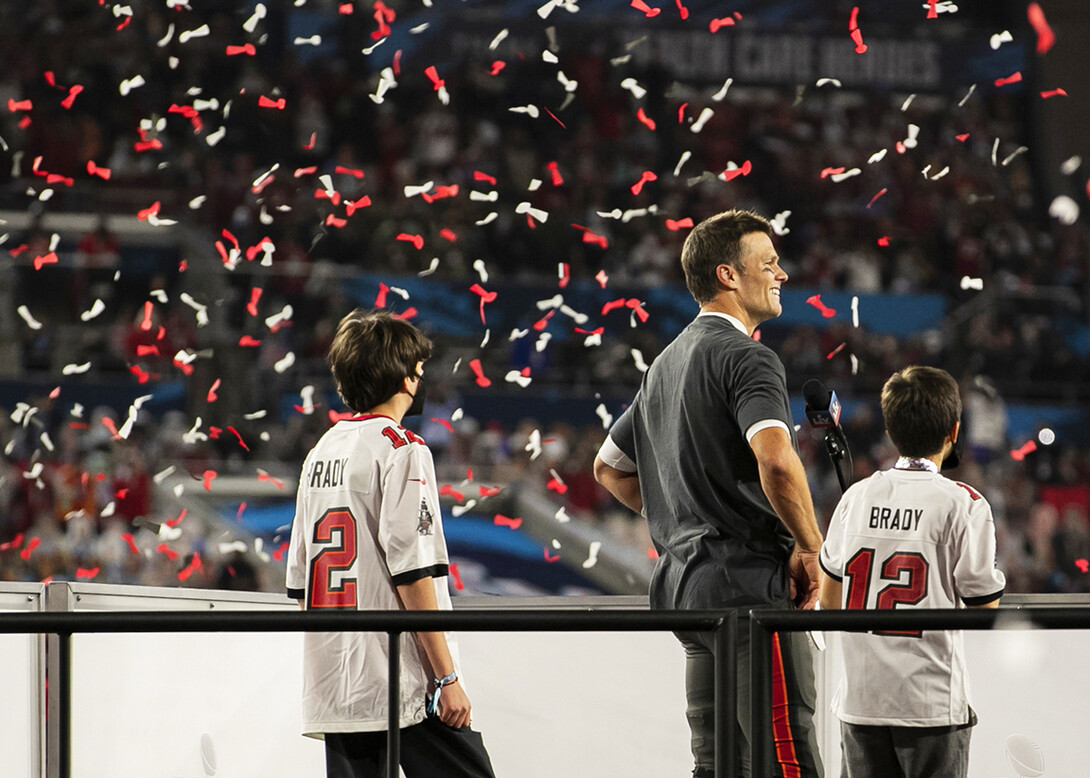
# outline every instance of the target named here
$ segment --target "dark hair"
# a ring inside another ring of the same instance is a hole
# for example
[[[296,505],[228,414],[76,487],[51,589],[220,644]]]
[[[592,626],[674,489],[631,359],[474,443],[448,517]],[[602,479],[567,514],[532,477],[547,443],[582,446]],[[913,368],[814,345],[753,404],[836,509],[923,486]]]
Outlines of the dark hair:
[[[388,311],[356,309],[340,321],[330,349],[328,358],[339,396],[352,411],[362,413],[388,400],[399,392],[403,378],[415,376],[417,363],[425,360],[431,355],[432,345],[430,340],[408,321],[398,318]]]
[[[768,220],[753,212],[741,210],[730,210],[708,218],[696,225],[685,240],[681,254],[681,263],[687,287],[697,303],[702,305],[714,299],[720,290],[716,270],[719,265],[728,264],[740,270],[744,269],[742,263],[741,240],[746,234],[757,233],[771,234],[771,226]]]
[[[962,408],[958,385],[954,378],[945,370],[923,366],[909,366],[891,376],[884,385],[881,396],[881,406],[886,429],[901,456],[920,457],[931,456],[941,451],[945,437],[949,435],[954,424],[960,419]]]

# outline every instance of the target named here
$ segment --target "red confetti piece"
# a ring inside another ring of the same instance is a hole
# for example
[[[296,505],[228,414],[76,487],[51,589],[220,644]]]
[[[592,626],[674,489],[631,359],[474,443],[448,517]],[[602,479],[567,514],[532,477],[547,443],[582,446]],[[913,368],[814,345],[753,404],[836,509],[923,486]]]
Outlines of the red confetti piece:
[[[34,257],[33,262],[33,266],[36,271],[41,269],[44,265],[57,263],[60,260],[55,252],[49,252],[48,254]]]
[[[436,187],[434,192],[430,193],[422,193],[421,198],[429,204],[438,199],[457,196],[459,189],[458,185],[441,185]]]
[[[137,356],[141,357],[148,356],[159,356],[159,350],[157,345],[137,345]]]
[[[348,215],[350,216],[357,210],[370,206],[372,203],[370,196],[364,194],[364,196],[354,201],[346,201],[346,210]]]
[[[344,412],[338,412],[331,409],[327,414],[332,425],[338,422],[338,421],[350,419],[355,415],[352,411]]]
[[[18,101],[9,98],[8,103],[8,108],[9,112],[24,111],[30,111],[33,107],[32,101],[28,99],[20,101]]]
[[[262,287],[253,287],[251,290],[251,296],[249,301],[246,306],[247,312],[252,316],[257,316],[258,314],[257,304],[263,292]]]
[[[285,97],[274,100],[263,95],[259,96],[258,105],[263,108],[273,108],[279,110],[284,110],[286,103]]]
[[[562,289],[566,288],[570,282],[570,268],[568,263],[560,263],[558,268],[559,274],[558,286]]]
[[[546,484],[547,489],[552,490],[562,495],[568,491],[568,487],[561,479],[553,477]]]
[[[505,516],[501,514],[496,514],[494,518],[494,524],[498,526],[506,526],[513,530],[516,530],[522,525],[522,518],[513,518]]]
[[[625,303],[625,298],[619,298],[605,303],[601,310],[601,315],[606,315],[613,310],[624,307]]]
[[[159,214],[161,207],[160,201],[155,201],[152,205],[137,212],[137,218],[141,220],[148,220],[150,216],[157,215]]]
[[[746,160],[740,167],[732,170],[726,170],[720,175],[725,181],[730,181],[739,176],[747,176],[752,170],[752,165],[750,160]]]
[[[493,186],[497,184],[497,179],[484,173],[480,171],[475,170],[473,174],[473,179],[480,182],[481,181],[486,182]]]
[[[449,564],[448,570],[454,586],[456,590],[464,590],[464,584],[460,576],[457,564],[453,562]]]
[[[656,129],[656,122],[646,114],[641,106],[637,111],[637,119],[649,129],[653,131]]]
[[[379,289],[373,307],[376,308],[382,308],[386,307],[386,301],[389,288],[386,284],[379,282]]]
[[[257,476],[259,481],[268,481],[274,484],[279,489],[283,490],[284,486],[283,482],[264,471],[259,470]]]
[[[608,280],[608,276],[602,268],[595,276],[595,280],[599,283],[600,287],[604,289],[606,287]]]
[[[66,109],[70,109],[72,106],[76,97],[84,90],[84,86],[76,84],[70,87],[68,94],[61,102],[61,106]]]
[[[888,247],[890,243],[890,240],[888,236],[882,236],[877,239],[877,245],[884,247]]]
[[[560,555],[551,556],[548,547],[543,548],[544,554],[544,560],[548,563],[554,563],[560,560]]]
[[[960,134],[955,136],[955,139],[960,142],[964,142],[970,137],[970,133]]]
[[[1077,568],[1083,573],[1087,573],[1090,569],[1090,561],[1084,558],[1080,558],[1075,560],[1074,562]]]
[[[545,167],[550,171],[552,186],[561,186],[564,182],[558,168],[558,163],[555,161],[551,161]]]
[[[491,385],[491,380],[484,375],[481,364],[480,359],[474,359],[469,362],[469,365],[476,377],[476,381],[477,385],[483,388]]]
[[[502,491],[502,487],[497,486],[493,487],[479,486],[479,495],[481,498],[494,496],[498,494]]]
[[[497,292],[485,290],[479,283],[475,283],[470,287],[470,291],[480,296],[479,308],[482,324],[486,324],[484,308],[485,304],[494,301],[497,296]]]
[[[240,504],[238,509],[236,513],[236,522],[241,523],[243,513],[246,507],[246,502],[242,501]]]
[[[499,74],[505,67],[506,63],[500,60],[497,60],[492,63],[490,71],[490,76],[495,76]]]
[[[378,25],[378,30],[371,32],[371,39],[376,40],[386,37],[390,34],[391,30],[388,24],[396,19],[396,13],[385,5],[381,0],[377,0],[374,4],[374,10],[373,15]]]
[[[846,341],[838,346],[832,351],[826,355],[826,359],[830,360],[838,353],[846,347]]]
[[[206,491],[210,491],[212,481],[219,475],[215,470],[205,470],[202,477],[202,485]]]
[[[425,74],[432,83],[433,85],[433,91],[437,91],[445,86],[445,81],[439,77],[435,66],[430,66],[425,69]]]
[[[25,548],[20,551],[20,557],[25,561],[29,560],[32,551],[40,545],[41,541],[40,537],[32,537]]]
[[[1022,81],[1022,75],[1020,71],[1018,71],[1007,77],[996,79],[994,83],[996,87],[1001,87],[1010,84],[1020,82]]]
[[[333,214],[329,214],[324,221],[324,224],[328,226],[332,226],[336,228],[342,228],[347,224],[347,220],[336,216]]]
[[[440,487],[439,492],[440,496],[449,496],[456,502],[463,502],[465,498],[463,493],[454,489],[451,485],[445,484]]]
[[[1031,440],[1026,442],[1023,446],[1010,452],[1010,457],[1016,461],[1023,461],[1026,456],[1037,449],[1037,445],[1035,441]]]
[[[234,427],[229,425],[226,429],[229,431],[235,436],[239,444],[244,450],[248,451],[250,450],[248,446],[244,441],[242,437],[238,431]]]
[[[1035,2],[1031,2],[1027,7],[1027,14],[1028,20],[1033,27],[1038,37],[1036,47],[1036,52],[1040,55],[1042,55],[1051,49],[1055,41],[1055,36],[1045,17],[1045,15],[1039,4]]]
[[[138,365],[131,365],[129,368],[130,372],[137,377],[138,383],[143,384],[148,382],[152,377],[150,373],[144,370]],[[118,435],[116,439],[120,439]]]
[[[858,55],[866,52],[868,48],[866,44],[863,43],[861,30],[855,29],[850,32],[850,36],[856,45],[854,50]]]
[[[448,228],[445,228],[440,231],[439,236],[451,242],[455,242],[457,239],[457,234],[452,230]]]
[[[402,55],[402,50],[398,49],[395,53],[392,59],[392,68],[394,72],[395,76],[400,76],[401,72],[400,63]]]
[[[644,0],[632,0],[630,4],[631,7],[644,13],[646,18],[652,18],[661,13],[661,9],[649,7]]]
[[[887,188],[883,188],[875,195],[871,199],[866,207],[868,209],[882,196],[887,193],[888,189]]]
[[[1041,98],[1046,99],[1058,96],[1068,96],[1068,93],[1062,88],[1058,88],[1046,91],[1042,91],[1040,94]]]
[[[248,335],[244,335],[239,339],[238,344],[241,347],[257,347],[261,345],[261,340],[252,337]]]
[[[454,432],[453,424],[449,420],[436,417],[431,417],[431,421],[433,421],[443,426],[449,432]]]
[[[194,552],[192,560],[189,565],[179,572],[177,575],[178,580],[183,582],[187,580],[194,572],[202,567],[201,559],[199,553]]]
[[[256,56],[256,47],[251,43],[247,43],[242,45],[226,45],[226,56],[234,56],[241,55]]]
[[[675,4],[678,10],[680,18],[685,21],[689,16],[689,10],[682,4],[681,0],[675,0]]]
[[[172,561],[178,558],[179,554],[168,546],[166,543],[160,543],[156,548],[156,552],[164,554],[168,559]]]
[[[175,527],[183,521],[186,516],[188,511],[187,508],[183,508],[178,516],[173,519],[166,521],[165,525],[172,528]]]
[[[647,551],[647,555],[649,559],[656,559],[660,556],[654,547],[648,547]]]
[[[305,175],[309,175],[317,172],[317,166],[312,166],[310,167],[298,168],[294,171],[293,176],[295,178],[299,178]]]
[[[342,15],[352,15],[354,12],[354,6],[350,3],[341,3],[338,9],[338,13]]]
[[[334,170],[335,174],[339,174],[350,175],[358,179],[362,179],[365,175],[363,169],[352,168],[344,167],[346,166],[337,165]]]
[[[578,327],[574,327],[574,331],[580,334],[589,335],[599,335],[604,334],[604,327],[599,327],[592,330],[588,330]]]
[[[12,540],[2,544],[0,544],[0,550],[9,550],[17,547],[21,545],[25,537],[24,533],[18,533]]]
[[[544,110],[548,113],[550,117],[554,119],[562,128],[566,129],[566,125],[550,110],[546,107]]]
[[[626,307],[632,309],[636,317],[643,323],[647,322],[649,315],[643,307],[643,303],[635,298],[631,298],[626,303]]]
[[[835,309],[828,308],[822,301],[819,294],[807,298],[806,302],[820,311],[821,315],[825,318],[830,318],[836,315]]]
[[[206,399],[208,403],[216,402],[218,398],[217,391],[221,384],[221,379],[217,377],[207,392]]]
[[[96,175],[105,180],[109,180],[111,176],[111,171],[110,169],[98,166],[93,161],[89,160],[87,163],[87,172],[91,175]]]
[[[736,22],[734,18],[728,16],[723,18],[713,18],[709,24],[709,29],[711,33],[715,33],[725,26],[734,26]]]
[[[928,19],[938,19],[937,4],[937,0],[928,0],[928,9],[926,17]]]
[[[58,86],[56,82],[55,75],[53,71],[44,71],[43,76],[48,84],[51,86],[56,87]]]
[[[57,385],[49,394],[49,399],[55,399],[60,396],[61,391],[61,387]]]
[[[832,175],[837,175],[845,172],[846,168],[844,167],[829,167],[823,169],[820,174],[820,178],[824,179]]]
[[[139,554],[139,550],[134,541],[134,536],[130,533],[122,533],[121,537],[127,544],[130,550],[134,554]]]
[[[101,570],[97,566],[93,568],[77,568],[76,573],[76,577],[79,579],[91,579],[97,576]]]
[[[658,176],[652,171],[644,171],[641,175],[641,179],[629,188],[633,195],[639,195],[644,185],[649,182],[657,180]]]
[[[677,231],[681,229],[689,229],[693,227],[694,223],[692,217],[685,217],[679,220],[666,219],[665,224],[670,231]]]
[[[424,241],[422,236],[413,234],[401,233],[396,236],[396,240],[411,242],[417,250],[423,249]]]
[[[273,559],[278,562],[283,561],[284,555],[290,544],[289,541],[283,541],[280,545],[272,554]]]
[[[684,114],[688,104],[687,102],[681,104],[678,108],[678,124],[683,123],[684,119]]]
[[[531,326],[536,331],[540,332],[546,329],[549,321],[555,313],[555,310],[551,310]]]
[[[597,245],[604,250],[608,248],[608,240],[606,236],[597,234],[588,229],[585,229],[582,240],[583,243],[592,243]]]

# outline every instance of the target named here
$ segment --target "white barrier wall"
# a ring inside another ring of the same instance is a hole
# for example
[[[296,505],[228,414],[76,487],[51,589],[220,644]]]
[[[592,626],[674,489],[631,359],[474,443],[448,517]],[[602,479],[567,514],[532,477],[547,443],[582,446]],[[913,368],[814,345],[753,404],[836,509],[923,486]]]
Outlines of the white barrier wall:
[[[299,736],[302,634],[281,633],[75,634],[72,639],[72,775],[82,778],[265,778],[323,776],[322,743]],[[482,731],[500,778],[619,775],[633,778],[686,775],[691,770],[683,688],[684,660],[681,648],[669,633],[479,633],[459,635],[468,691],[474,704],[474,726]],[[1090,739],[1084,735],[1090,709],[1085,663],[1090,653],[1090,631],[1011,630],[966,633],[973,700],[981,722],[972,736],[971,778],[1008,778],[1043,774],[1028,769],[1033,758],[1043,760],[1044,776],[1080,776],[1090,764]],[[43,771],[42,650],[38,636],[0,636],[0,744],[4,776],[32,778],[57,774],[55,751]],[[46,598],[49,610],[296,609],[294,601],[271,595],[80,584],[51,584]],[[836,635],[829,634],[829,649],[818,654],[819,730],[828,777],[839,776],[839,726],[828,709],[840,661]],[[644,607],[639,598],[551,599],[463,598],[458,607]],[[0,589],[0,612],[42,608],[41,586],[9,584]],[[1024,760],[1017,770],[1008,751]]]

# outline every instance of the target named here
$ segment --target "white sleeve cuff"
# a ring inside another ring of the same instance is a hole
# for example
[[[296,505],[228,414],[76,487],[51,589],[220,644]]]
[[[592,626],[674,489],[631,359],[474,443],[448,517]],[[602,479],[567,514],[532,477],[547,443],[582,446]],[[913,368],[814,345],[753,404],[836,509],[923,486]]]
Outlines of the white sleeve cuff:
[[[774,419],[769,419],[757,422],[752,425],[746,430],[745,435],[747,442],[751,442],[754,435],[762,430],[774,427],[782,428],[790,437],[790,430],[784,422]]]
[[[607,465],[617,470],[627,473],[633,473],[637,471],[636,463],[618,447],[608,434],[598,453],[598,457]]]

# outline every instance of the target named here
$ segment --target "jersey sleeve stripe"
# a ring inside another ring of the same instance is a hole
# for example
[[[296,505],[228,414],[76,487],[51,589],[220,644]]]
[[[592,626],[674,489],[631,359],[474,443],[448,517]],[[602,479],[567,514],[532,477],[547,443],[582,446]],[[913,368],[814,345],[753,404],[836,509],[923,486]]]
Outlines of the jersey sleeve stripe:
[[[437,564],[427,567],[403,572],[392,576],[391,580],[394,586],[399,586],[406,585],[427,577],[442,577],[448,575],[448,564]]]
[[[972,607],[985,605],[997,600],[1003,595],[1005,589],[1000,589],[999,591],[992,594],[972,597],[961,597],[962,602],[966,605]]]
[[[842,582],[843,576],[837,574],[832,571],[825,565],[823,560],[819,554],[818,562],[821,568],[828,576],[838,582]]]

